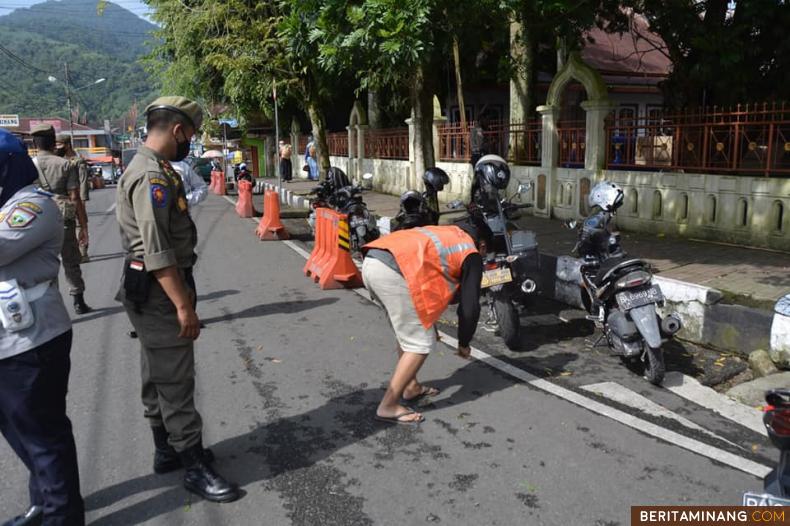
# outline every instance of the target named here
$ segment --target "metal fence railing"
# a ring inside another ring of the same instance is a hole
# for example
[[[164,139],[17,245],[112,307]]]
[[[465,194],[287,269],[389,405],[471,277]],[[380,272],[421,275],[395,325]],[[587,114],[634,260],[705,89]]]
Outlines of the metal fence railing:
[[[381,129],[367,130],[364,137],[365,145],[365,158],[372,158],[398,160],[409,160],[409,135],[408,128],[393,128],[391,129]]]
[[[348,156],[349,151],[348,132],[335,132],[327,134],[327,141],[330,155],[335,156]]]
[[[541,121],[530,121],[526,123],[492,122],[486,124],[482,131],[481,151],[491,154],[496,154],[516,164],[540,164],[541,158]],[[443,125],[439,130],[440,152],[440,161],[470,161],[473,151],[472,136],[476,123],[470,123],[465,129],[458,123]]]
[[[790,107],[784,103],[742,105],[725,109],[715,108],[645,119],[608,119],[606,125],[607,149],[607,165],[608,169],[680,170],[704,173],[731,173],[772,176],[790,174]]]
[[[559,165],[563,167],[579,168],[584,166],[586,146],[586,126],[584,121],[560,121],[557,126],[557,130],[559,139]]]

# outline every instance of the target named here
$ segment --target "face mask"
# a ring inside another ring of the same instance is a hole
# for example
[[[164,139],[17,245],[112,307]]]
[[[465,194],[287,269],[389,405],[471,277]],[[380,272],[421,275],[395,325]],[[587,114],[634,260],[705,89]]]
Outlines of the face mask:
[[[175,156],[170,160],[177,162],[181,161],[186,158],[189,153],[190,149],[190,141],[184,136],[182,131],[182,135],[185,139],[183,142],[177,141],[177,148]]]

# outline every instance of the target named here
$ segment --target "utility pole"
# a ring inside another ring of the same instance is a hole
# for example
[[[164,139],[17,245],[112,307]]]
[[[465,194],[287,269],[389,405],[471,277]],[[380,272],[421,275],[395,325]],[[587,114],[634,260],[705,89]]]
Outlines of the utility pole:
[[[276,81],[273,81],[273,94],[274,108],[275,126],[275,130],[276,138],[275,139],[277,156],[276,154],[276,168],[278,176],[278,193],[281,192],[282,186],[282,177],[280,169],[280,158],[281,154],[279,144],[280,137],[278,113],[278,108],[276,86]]]
[[[66,62],[64,63],[65,71],[65,82],[64,82],[66,90],[69,121],[71,138],[72,146],[76,152],[76,142],[74,136],[73,121],[71,101],[70,92],[70,81],[69,76],[68,63]]]

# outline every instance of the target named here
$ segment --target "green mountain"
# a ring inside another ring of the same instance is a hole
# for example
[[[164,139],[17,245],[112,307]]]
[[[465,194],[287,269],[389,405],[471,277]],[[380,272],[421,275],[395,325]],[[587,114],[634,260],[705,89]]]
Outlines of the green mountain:
[[[23,116],[68,116],[64,81],[67,62],[72,89],[72,104],[92,121],[121,118],[136,100],[141,107],[158,93],[156,82],[144,69],[138,60],[148,53],[155,26],[117,5],[107,1],[103,10],[98,12],[99,0],[50,0],[27,9],[20,9],[0,18],[0,69],[4,74],[0,76],[0,113],[19,114]],[[106,78],[104,83],[91,85],[98,78]],[[60,81],[50,82],[48,76],[55,76]]]

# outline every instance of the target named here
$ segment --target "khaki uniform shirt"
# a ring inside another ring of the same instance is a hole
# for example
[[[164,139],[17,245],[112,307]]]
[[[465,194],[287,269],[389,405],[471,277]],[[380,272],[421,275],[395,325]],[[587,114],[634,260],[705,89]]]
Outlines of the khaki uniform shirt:
[[[149,148],[141,146],[118,182],[116,216],[120,226],[122,246],[127,255],[144,260],[147,272],[174,266],[187,269],[193,266],[197,258],[194,251],[197,241],[197,230],[189,214],[186,196],[181,178],[169,163]]]
[[[68,197],[70,191],[80,188],[80,184],[78,175],[73,163],[50,152],[43,150],[38,153],[36,160],[36,164],[40,173],[39,184],[43,189],[57,195]]]
[[[72,164],[73,169],[75,169],[78,175],[80,195],[81,200],[85,201],[89,200],[90,180],[90,172],[88,164],[80,155],[75,155],[67,158]]]

